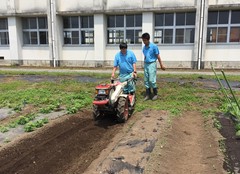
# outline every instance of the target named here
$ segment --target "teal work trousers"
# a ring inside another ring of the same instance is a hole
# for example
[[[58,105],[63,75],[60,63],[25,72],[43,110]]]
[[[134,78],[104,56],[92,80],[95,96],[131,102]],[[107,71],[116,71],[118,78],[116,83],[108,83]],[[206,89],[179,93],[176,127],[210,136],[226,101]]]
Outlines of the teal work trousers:
[[[151,62],[153,63],[144,63],[144,84],[146,88],[157,88],[156,80],[157,72],[157,66],[156,62]]]
[[[128,83],[124,88],[123,92],[126,93],[135,92],[136,88],[135,83],[133,80],[129,81]],[[123,74],[125,75],[120,74],[119,77],[120,82],[123,82],[133,77],[133,73],[129,73],[131,74]]]

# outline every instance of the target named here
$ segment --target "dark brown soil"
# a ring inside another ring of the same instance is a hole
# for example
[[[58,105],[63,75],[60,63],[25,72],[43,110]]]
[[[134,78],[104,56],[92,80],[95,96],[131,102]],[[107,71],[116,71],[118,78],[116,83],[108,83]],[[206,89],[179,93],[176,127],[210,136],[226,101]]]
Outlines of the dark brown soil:
[[[230,172],[238,174],[239,172],[240,174],[240,139],[237,139],[237,137],[235,135],[236,132],[234,128],[234,124],[233,120],[226,116],[220,114],[219,119],[220,122],[223,127],[220,131],[220,132],[224,138],[223,143],[224,141],[225,147],[223,147],[225,150],[225,157],[224,166],[223,164],[224,169]]]
[[[82,173],[99,154],[111,141],[117,131],[118,132],[122,125],[113,124],[113,120],[106,120],[97,125],[92,120],[90,112],[84,112],[78,114],[62,118],[47,125],[43,130],[28,134],[14,142],[9,143],[5,148],[0,151],[0,173],[3,174],[16,173],[20,174],[47,173],[49,174],[66,173],[65,170],[69,173],[73,173],[77,171],[77,173]]]

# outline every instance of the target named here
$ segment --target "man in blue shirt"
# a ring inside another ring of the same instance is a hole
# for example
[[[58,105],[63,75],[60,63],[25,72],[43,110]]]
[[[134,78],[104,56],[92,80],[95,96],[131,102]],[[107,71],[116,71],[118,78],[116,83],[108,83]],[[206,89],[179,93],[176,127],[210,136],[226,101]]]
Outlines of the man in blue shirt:
[[[142,40],[145,46],[143,47],[144,61],[144,82],[146,89],[146,96],[144,99],[144,101],[149,100],[151,95],[151,88],[153,88],[153,92],[154,96],[153,96],[152,100],[156,100],[158,98],[157,93],[156,75],[157,71],[157,67],[156,60],[158,60],[161,69],[164,70],[165,70],[165,68],[162,63],[159,50],[156,44],[150,42],[150,37],[149,33],[143,33],[142,36]]]
[[[132,51],[127,49],[127,43],[124,43],[124,42],[119,45],[120,50],[115,56],[114,62],[114,66],[111,77],[114,78],[114,75],[117,69],[118,66],[119,68],[119,78],[120,82],[123,82],[132,77],[137,77],[136,64],[137,60],[135,55]],[[136,83],[132,82],[125,88],[124,87],[124,92],[127,93],[135,92],[135,84]]]

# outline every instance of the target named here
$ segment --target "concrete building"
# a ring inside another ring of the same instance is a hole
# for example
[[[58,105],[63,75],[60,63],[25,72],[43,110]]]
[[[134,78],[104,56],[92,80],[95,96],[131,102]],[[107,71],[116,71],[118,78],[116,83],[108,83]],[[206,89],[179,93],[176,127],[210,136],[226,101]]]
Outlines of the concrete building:
[[[155,42],[159,47],[162,59],[166,68],[187,68],[202,69],[210,68],[210,62],[217,68],[232,69],[240,69],[240,0],[120,0],[73,0],[69,1],[63,0],[1,0],[0,13],[0,65],[48,66],[55,66],[101,67],[112,66],[114,57],[118,50],[120,41],[127,41],[129,49],[133,50],[137,57],[139,67],[143,67],[143,62],[141,34],[145,32],[149,33],[151,37],[151,41]]]

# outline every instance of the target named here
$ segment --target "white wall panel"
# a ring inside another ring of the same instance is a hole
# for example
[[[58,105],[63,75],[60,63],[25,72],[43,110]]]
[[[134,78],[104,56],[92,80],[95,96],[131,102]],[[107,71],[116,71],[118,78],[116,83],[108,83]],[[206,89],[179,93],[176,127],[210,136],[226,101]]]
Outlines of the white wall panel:
[[[240,0],[207,0],[209,1],[209,5],[223,5],[232,4],[236,4],[234,5],[239,4],[240,6]]]
[[[138,0],[120,0],[122,1],[116,0],[109,0],[107,1],[107,5],[106,9],[108,10],[121,9],[137,9],[142,8],[142,1]]]
[[[159,46],[160,54],[163,61],[192,61],[193,53],[193,46],[175,46],[173,51],[172,46]]]
[[[47,13],[47,0],[18,0],[16,4],[15,3],[16,9],[16,10],[18,13],[35,12],[33,13],[43,12]]]
[[[73,0],[69,1],[65,0],[57,0],[57,11],[78,11],[76,12],[83,11],[88,11],[99,10],[103,9],[103,0]]]
[[[87,48],[89,47],[84,48],[74,47],[64,47],[62,50],[62,54],[63,60],[79,60],[83,61],[94,60],[94,52],[93,48]]]
[[[182,7],[191,6],[195,6],[195,1],[193,0],[154,0],[154,5],[155,9],[157,7],[162,7],[164,8],[169,7],[173,8],[171,7]]]
[[[209,45],[206,47],[205,60],[203,61],[240,61],[240,52],[239,45],[223,45],[213,46]]]
[[[49,55],[49,48],[43,47],[23,47],[22,52],[22,60],[50,60]]]
[[[0,14],[5,13],[7,13],[8,9],[8,0],[0,0],[1,3],[0,8]]]
[[[0,47],[0,57],[4,57],[4,60],[7,60],[14,59],[10,57],[10,51],[8,47]]]

